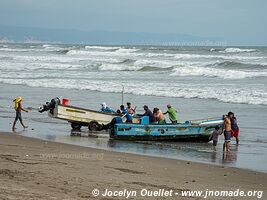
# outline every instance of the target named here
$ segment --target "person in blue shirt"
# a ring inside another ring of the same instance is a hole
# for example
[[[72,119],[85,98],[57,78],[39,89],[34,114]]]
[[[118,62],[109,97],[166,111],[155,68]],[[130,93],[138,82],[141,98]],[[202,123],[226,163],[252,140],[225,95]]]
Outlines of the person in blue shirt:
[[[121,105],[120,107],[121,113],[123,117],[126,117],[126,123],[132,123],[132,119],[133,119],[131,115],[129,114],[128,109],[123,106],[125,105]]]
[[[107,106],[105,102],[104,101],[101,105],[101,107],[100,112],[111,113],[117,113],[115,111]]]

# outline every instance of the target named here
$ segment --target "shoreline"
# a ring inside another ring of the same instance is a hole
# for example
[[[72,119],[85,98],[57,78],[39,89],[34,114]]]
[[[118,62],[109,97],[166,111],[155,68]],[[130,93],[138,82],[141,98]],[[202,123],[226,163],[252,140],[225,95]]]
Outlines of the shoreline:
[[[23,135],[47,140],[103,149],[110,149],[116,151],[124,151],[137,154],[164,157],[170,157],[176,159],[196,161],[202,163],[208,163],[229,166],[257,171],[266,173],[267,163],[262,161],[266,160],[266,137],[264,130],[266,130],[266,125],[261,121],[267,116],[263,106],[250,106],[212,102],[208,100],[191,99],[187,100],[180,99],[143,96],[135,96],[126,94],[125,98],[139,108],[138,113],[144,113],[141,109],[142,105],[148,104],[151,108],[160,106],[161,110],[165,110],[164,105],[171,104],[180,111],[178,117],[181,122],[190,119],[199,119],[206,117],[218,116],[227,111],[233,111],[238,114],[238,118],[241,131],[240,138],[240,145],[236,147],[233,140],[231,155],[228,160],[223,158],[222,148],[223,136],[219,140],[219,145],[215,155],[211,150],[211,144],[197,144],[169,143],[164,145],[155,143],[151,145],[139,143],[135,144],[124,142],[115,142],[115,144],[110,144],[108,138],[103,137],[90,139],[82,138],[83,139],[69,137],[71,129],[67,122],[61,120],[57,120],[47,117],[47,113],[41,114],[34,109],[28,114],[23,112],[23,118],[25,122],[30,128],[26,130],[21,130],[19,126],[18,132]],[[121,100],[121,95],[111,93],[91,92],[82,93],[72,89],[55,89],[33,88],[25,86],[11,85],[0,84],[3,86],[3,96],[0,100],[1,107],[0,118],[0,123],[1,131],[10,131],[14,116],[14,111],[12,107],[12,101],[14,94],[23,94],[25,107],[37,108],[47,100],[58,95],[68,97],[71,105],[93,109],[97,109],[102,101],[106,101],[112,108],[116,108]],[[84,128],[82,132],[88,135],[88,129]],[[44,99],[43,94],[49,95]]]
[[[1,132],[0,135],[0,173],[0,197],[8,197],[8,199],[27,199],[31,198],[46,199],[74,199],[95,198],[92,194],[93,188],[98,188],[100,193],[106,190],[112,191],[125,189],[131,191],[139,191],[145,188],[152,190],[157,190],[161,189],[178,191],[189,190],[234,190],[238,189],[246,191],[253,190],[263,191],[263,197],[266,192],[267,178],[266,173],[231,167],[219,166],[210,164],[198,163],[181,160],[117,152],[54,142],[22,136],[11,133],[5,133]],[[134,198],[147,199],[153,199],[156,197],[140,197],[138,196]],[[100,196],[95,199],[110,199],[113,197],[106,197]],[[242,197],[242,199],[258,199],[254,197],[248,198]],[[216,197],[216,199],[225,199],[225,197]],[[189,199],[184,197],[179,196],[179,199]],[[213,199],[215,198],[209,197],[206,199]],[[240,199],[238,197],[230,199]]]

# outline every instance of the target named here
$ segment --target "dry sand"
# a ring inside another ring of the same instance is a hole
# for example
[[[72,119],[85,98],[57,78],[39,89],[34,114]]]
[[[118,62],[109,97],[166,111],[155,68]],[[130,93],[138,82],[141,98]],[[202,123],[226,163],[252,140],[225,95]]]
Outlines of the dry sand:
[[[181,197],[180,192],[184,190],[192,191],[197,190],[234,190],[238,189],[246,191],[252,190],[263,191],[263,195],[262,199],[267,199],[266,193],[267,191],[267,174],[245,170],[176,160],[135,155],[123,153],[119,153],[51,142],[25,137],[10,133],[0,133],[0,199],[91,199],[126,199],[126,197],[104,197],[101,195],[105,189],[113,191],[126,189],[129,191],[137,191],[137,197],[132,197],[128,199],[205,199],[202,197]],[[139,192],[144,188],[154,191],[161,189],[177,192],[179,194],[172,197],[141,197]],[[208,199],[256,199],[258,197],[209,197]],[[100,196],[94,197],[91,191],[95,188],[99,189]]]

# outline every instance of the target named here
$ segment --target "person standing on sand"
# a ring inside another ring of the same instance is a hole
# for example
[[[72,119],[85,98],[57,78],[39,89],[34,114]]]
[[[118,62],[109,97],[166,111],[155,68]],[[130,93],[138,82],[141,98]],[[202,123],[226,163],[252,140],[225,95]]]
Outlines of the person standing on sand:
[[[210,140],[214,141],[213,142],[213,150],[216,151],[216,147],[218,142],[218,138],[220,134],[221,136],[222,132],[222,128],[221,128],[218,126],[216,126],[215,129],[211,135],[209,139]]]
[[[225,151],[225,149],[228,153],[230,150],[230,144],[232,131],[231,126],[231,121],[228,115],[224,115],[223,117],[224,121],[224,130],[225,128],[224,133],[225,141],[223,147],[223,151]]]
[[[238,138],[239,132],[239,128],[237,124],[237,120],[236,117],[235,117],[233,112],[229,112],[228,115],[231,121],[232,137],[235,137],[236,138],[236,142],[237,146],[239,143],[239,136]]]
[[[24,127],[22,128],[27,128],[29,127],[24,125],[22,120],[21,111],[28,112],[28,110],[24,109],[22,106],[22,97],[20,96],[18,97],[14,100],[12,101],[16,103],[15,104],[16,115],[15,119],[13,123],[12,130],[14,131],[16,129],[15,126],[17,121],[19,120],[21,124]]]

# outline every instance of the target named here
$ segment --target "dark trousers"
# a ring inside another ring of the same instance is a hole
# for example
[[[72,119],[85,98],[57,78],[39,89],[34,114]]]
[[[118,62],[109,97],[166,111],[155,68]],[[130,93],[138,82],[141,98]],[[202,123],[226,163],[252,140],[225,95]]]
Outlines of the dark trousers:
[[[22,119],[21,112],[17,111],[16,112],[15,122],[19,121],[18,120],[22,123]]]

